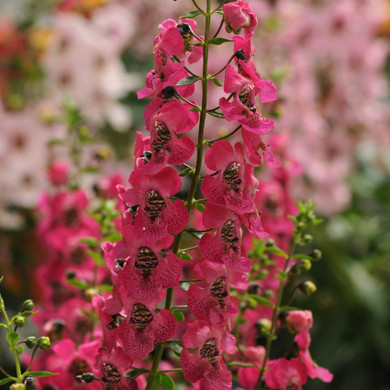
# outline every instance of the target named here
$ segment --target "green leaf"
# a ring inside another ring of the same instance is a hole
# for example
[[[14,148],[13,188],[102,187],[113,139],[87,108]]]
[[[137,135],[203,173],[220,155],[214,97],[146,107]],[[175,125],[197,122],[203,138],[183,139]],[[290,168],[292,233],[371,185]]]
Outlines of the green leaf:
[[[1,284],[4,278],[3,276],[1,277],[0,278],[0,284]]]
[[[91,287],[90,286],[88,283],[80,281],[76,279],[72,278],[68,278],[67,281],[70,284],[77,288],[82,289],[80,290],[85,290]]]
[[[271,247],[266,247],[265,250],[267,252],[275,254],[282,257],[287,258],[288,256],[284,251],[277,247],[273,246]]]
[[[178,322],[180,322],[184,320],[185,318],[184,314],[180,311],[174,310],[172,310],[172,313],[175,317]]]
[[[214,13],[217,13],[221,15],[224,15],[224,12],[222,8],[219,9],[218,8],[215,12],[214,10]]]
[[[162,388],[170,390],[175,388],[175,384],[172,378],[168,375],[164,373],[159,372],[155,379],[155,382],[161,386]]]
[[[111,242],[121,241],[120,240],[122,239],[122,235],[119,233],[113,233],[109,235],[105,237],[104,236],[104,240]]]
[[[51,139],[50,141],[49,139],[48,146],[50,146],[61,145],[65,143],[65,140],[59,139]]]
[[[192,112],[200,112],[202,110],[201,107],[194,107],[189,110]]]
[[[141,375],[142,375],[149,372],[149,370],[148,369],[138,368],[137,369],[133,369],[133,370],[124,374],[124,375],[126,378],[135,379]]]
[[[302,309],[296,307],[290,306],[280,306],[279,309],[281,311],[287,311],[285,312],[300,310]]]
[[[217,78],[213,77],[212,78],[212,82],[213,80],[214,84],[220,87],[224,86],[223,85]]]
[[[84,315],[90,318],[94,321],[98,321],[99,319],[98,315],[95,313],[91,311],[89,311],[85,309],[80,307],[80,309]]]
[[[226,42],[233,42],[232,40],[220,37],[215,37],[217,38],[213,38],[208,41],[209,44],[218,45],[220,45]]]
[[[215,117],[223,119],[225,118],[224,114],[220,112],[214,111],[207,111],[208,114]]]
[[[12,329],[7,335],[7,339],[9,343],[12,347],[15,347],[16,343],[19,341],[20,337],[20,335],[14,331]]]
[[[201,212],[203,212],[205,209],[205,205],[201,203],[195,203],[195,205],[194,205],[197,210]]]
[[[80,243],[84,243],[88,245],[88,247],[92,249],[92,248],[96,248],[98,245],[98,240],[97,242],[96,238],[87,236],[88,237],[84,237],[79,240]]]
[[[83,173],[97,173],[99,172],[99,168],[94,166],[86,166],[82,168],[79,170]]]
[[[169,343],[172,351],[177,357],[180,357],[181,353],[183,349],[183,347],[176,343],[172,342]]]
[[[256,301],[256,303],[257,303],[263,306],[274,307],[274,304],[269,300],[263,297],[258,296],[254,294],[248,294],[249,297]]]
[[[178,81],[178,82],[174,87],[184,86],[192,84],[199,80],[200,80],[200,78],[196,76],[188,76]]]
[[[186,168],[180,172],[179,171],[179,176],[182,177],[187,176],[194,173],[194,170],[192,168],[188,167]]]
[[[13,317],[11,321],[13,321],[16,316],[28,317],[38,313],[38,311],[34,311],[36,312],[22,312]]]
[[[22,375],[35,377],[37,378],[40,377],[48,377],[58,375],[58,373],[54,373],[46,371],[28,371]]]
[[[14,378],[5,378],[0,380],[0,385],[4,385],[11,382],[15,380]]]
[[[18,357],[19,356],[23,353],[24,350],[24,346],[22,345],[20,345],[16,347],[16,352]]]
[[[188,18],[194,18],[199,15],[203,13],[202,11],[198,10],[193,10],[195,11],[191,11],[186,13],[179,17],[179,19]]]
[[[178,257],[184,260],[192,260],[192,256],[184,252],[179,252]]]
[[[87,254],[94,260],[96,265],[104,266],[105,264],[104,260],[101,254],[99,253],[97,253],[91,250],[87,250]]]
[[[101,290],[109,292],[112,292],[113,290],[113,286],[108,284],[102,284],[98,286],[98,289]]]

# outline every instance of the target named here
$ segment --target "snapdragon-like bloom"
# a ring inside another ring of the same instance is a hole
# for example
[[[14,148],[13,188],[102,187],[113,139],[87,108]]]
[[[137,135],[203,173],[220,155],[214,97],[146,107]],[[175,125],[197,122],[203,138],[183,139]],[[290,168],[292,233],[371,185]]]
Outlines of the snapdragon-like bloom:
[[[186,333],[183,336],[183,343],[185,347],[182,351],[180,359],[185,379],[193,383],[200,381],[200,389],[228,390],[232,388],[232,377],[231,373],[224,365],[222,358],[222,354],[224,351],[231,354],[235,352],[235,338],[230,334],[210,326],[207,322],[198,320],[193,323],[188,325]],[[196,353],[191,354],[188,348],[192,349],[196,349]]]
[[[270,362],[270,367],[266,374],[266,385],[272,389],[285,390],[302,390],[302,386],[307,382],[307,371],[305,366],[299,359],[295,358],[289,360],[282,358],[272,362]]]
[[[172,313],[164,309],[155,314],[155,302],[145,303],[133,299],[127,302],[128,311],[128,315],[126,319],[121,322],[119,333],[119,338],[122,342],[124,351],[131,360],[143,359],[154,349],[154,343],[166,341],[174,336],[176,328],[176,320]]]
[[[262,80],[253,73],[254,80],[249,79],[236,72],[231,65],[227,65],[225,75],[224,89],[226,93],[230,93],[234,94],[234,98],[231,103],[224,97],[219,100],[220,108],[224,115],[227,121],[231,121],[236,120],[241,124],[243,129],[259,134],[265,134],[274,128],[274,122],[263,117],[260,110],[257,105],[254,97],[259,96],[261,102],[269,102],[276,99],[276,89],[274,85],[271,81],[266,81]],[[241,62],[242,66],[245,66],[245,62]],[[250,71],[249,65],[246,69]]]
[[[161,251],[171,246],[173,239],[172,235],[167,235],[152,243],[144,238],[138,238],[135,226],[125,226],[122,232],[125,241],[131,258],[125,263],[123,271],[119,276],[120,280],[121,296],[126,295],[131,298],[139,299],[143,302],[149,302],[155,300],[161,300],[165,293],[164,289],[173,287],[178,285],[181,275],[182,261],[169,250],[162,256]]]
[[[217,228],[216,232],[204,234],[200,240],[199,247],[201,253],[203,257],[211,261],[224,263],[227,269],[242,272],[248,272],[251,268],[251,260],[245,256],[245,249],[241,246],[242,238],[241,220],[237,214],[224,207],[212,204],[206,206],[203,216],[203,221],[206,228]]]
[[[253,175],[253,168],[245,161],[242,144],[236,143],[234,149],[230,143],[226,141],[221,140],[214,143],[206,155],[205,161],[208,168],[219,173],[215,176],[207,175],[202,184],[202,193],[208,198],[210,202],[225,206],[240,215],[256,211],[253,200],[255,195],[257,182]]]
[[[188,217],[187,209],[181,200],[176,200],[171,203],[168,198],[176,194],[181,189],[181,180],[176,170],[171,167],[166,167],[154,175],[148,175],[141,169],[136,169],[130,176],[129,182],[134,187],[130,189],[122,186],[118,186],[118,190],[121,201],[122,209],[126,208],[134,211],[134,213],[129,214],[123,219],[124,224],[134,224],[139,235],[144,237],[153,242],[164,236],[167,233],[177,234],[181,232],[187,223]]]
[[[134,380],[124,376],[125,372],[132,366],[132,362],[120,347],[116,347],[111,351],[103,347],[99,349],[99,354],[96,360],[96,365],[99,370],[99,378],[104,390],[139,390],[138,383]]]
[[[255,14],[247,2],[240,0],[223,5],[225,25],[226,23],[226,30],[229,32],[233,31],[235,34],[239,34],[241,29],[244,28],[246,38],[247,37],[252,37],[254,33],[253,32],[258,24],[257,18]]]
[[[296,332],[300,332],[305,329],[310,329],[313,325],[313,321],[312,312],[308,310],[294,310],[289,312],[286,318],[286,323],[289,328]]]
[[[229,319],[234,318],[238,313],[238,299],[230,296],[230,286],[245,288],[247,285],[244,280],[246,275],[241,273],[229,271],[223,264],[211,262],[206,260],[199,263],[195,268],[196,274],[203,282],[196,283],[190,286],[187,292],[186,298],[189,309],[195,316],[198,319],[207,321],[214,326],[222,328],[228,324]]]
[[[317,378],[327,383],[331,382],[333,380],[333,376],[328,369],[321,367],[315,362],[313,360],[310,353],[309,348],[311,341],[309,331],[306,327],[296,335],[294,339],[299,349],[299,357],[307,369],[308,375],[311,379]]]
[[[150,160],[143,166],[146,173],[154,173],[159,171],[167,164],[180,165],[187,161],[192,155],[195,149],[195,144],[192,139],[185,135],[178,138],[177,134],[191,130],[197,122],[199,115],[190,111],[190,104],[183,104],[177,101],[170,101],[166,102],[161,98],[155,98],[148,106],[145,111],[145,119],[146,127],[150,132],[150,145],[151,155]]]

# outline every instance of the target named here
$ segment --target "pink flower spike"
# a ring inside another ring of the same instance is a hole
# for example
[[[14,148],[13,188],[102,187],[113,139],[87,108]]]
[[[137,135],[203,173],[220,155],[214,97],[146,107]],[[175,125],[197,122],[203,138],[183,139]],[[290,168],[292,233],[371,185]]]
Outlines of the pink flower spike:
[[[226,30],[229,32],[233,31],[236,35],[240,33],[241,28],[244,28],[245,34],[246,37],[250,37],[254,34],[253,32],[257,26],[258,22],[255,14],[246,1],[238,0],[237,1],[226,4],[223,6],[225,25],[226,23]]]

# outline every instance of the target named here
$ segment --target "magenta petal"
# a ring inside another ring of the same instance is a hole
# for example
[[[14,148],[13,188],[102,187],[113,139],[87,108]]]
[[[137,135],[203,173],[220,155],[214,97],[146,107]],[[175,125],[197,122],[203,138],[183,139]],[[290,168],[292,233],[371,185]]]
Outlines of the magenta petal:
[[[225,75],[224,92],[227,93],[239,92],[243,86],[250,83],[250,80],[244,78],[241,74],[234,70],[232,66],[228,64],[226,67]]]
[[[125,319],[120,326],[119,337],[121,340],[123,345],[123,349],[127,356],[132,360],[140,359],[144,359],[154,348],[153,339],[151,332],[147,329],[140,331],[134,331]]]
[[[232,250],[228,250],[230,251],[222,257],[223,261],[228,269],[241,272],[249,272],[251,269],[251,260],[248,258],[242,256]]]
[[[232,146],[229,142],[222,140],[215,142],[206,154],[205,159],[206,166],[211,170],[215,171],[220,170],[226,167],[227,163],[229,163],[231,159],[234,159],[235,157],[234,151]]]
[[[271,151],[269,151],[265,150],[264,152],[263,150],[263,156],[265,163],[268,167],[276,168],[280,168],[282,166],[281,162],[277,159]]]
[[[260,101],[263,103],[275,101],[277,98],[277,90],[275,85],[272,81],[268,80],[261,80],[258,84],[259,90],[260,88],[259,95]]]
[[[174,137],[170,143],[171,152],[168,159],[168,163],[174,165],[180,165],[190,159],[193,154],[195,150],[195,144],[189,136],[184,135],[179,139],[175,138]]]
[[[169,208],[167,208],[165,216],[166,223],[168,232],[174,234],[179,234],[183,230],[187,223],[189,217],[187,209],[182,200],[177,200],[170,204]]]
[[[223,244],[220,240],[216,239],[216,238],[215,234],[207,233],[201,237],[201,238],[199,242],[199,248],[201,253],[203,257],[212,261],[219,261],[223,253]]]
[[[209,368],[210,364],[206,361],[199,358],[196,354],[192,355],[185,347],[182,351],[180,358],[181,365],[183,369],[183,374],[186,380],[190,382],[194,383],[200,380],[203,376],[205,371]]]
[[[162,342],[174,337],[176,330],[176,320],[173,314],[169,310],[163,309],[158,314],[156,320],[156,325],[153,331],[154,339],[155,342]]]
[[[208,321],[212,302],[212,298],[208,291],[200,286],[200,282],[195,284],[191,285],[187,292],[186,297],[187,304],[190,310],[195,316],[198,319]]]
[[[169,253],[167,257],[163,260],[165,263],[159,271],[159,275],[161,282],[162,288],[171,288],[179,285],[179,281],[181,276],[182,266],[182,261],[176,256],[172,253]]]
[[[219,180],[211,176],[206,176],[203,181],[201,186],[201,190],[204,196],[209,199],[209,201],[220,205],[224,205],[225,204],[224,195],[224,191]]]

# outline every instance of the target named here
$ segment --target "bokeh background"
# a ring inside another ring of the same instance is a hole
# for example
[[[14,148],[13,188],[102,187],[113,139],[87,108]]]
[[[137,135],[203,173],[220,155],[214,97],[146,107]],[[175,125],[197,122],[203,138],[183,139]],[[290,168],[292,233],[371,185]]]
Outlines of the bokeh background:
[[[292,186],[295,199],[312,199],[325,222],[312,232],[315,238],[314,246],[322,249],[323,259],[312,268],[311,275],[319,290],[309,299],[302,299],[300,306],[313,311],[315,322],[311,352],[319,363],[334,373],[335,379],[331,385],[312,380],[306,389],[363,390],[390,390],[390,115],[389,92],[390,70],[390,0],[250,0],[250,4],[258,16],[259,26],[255,40],[257,66],[265,79],[272,79],[278,86],[278,101],[264,109],[266,117],[274,117],[276,131],[289,136],[289,153],[301,169]],[[153,66],[151,48],[160,22],[168,18],[176,18],[193,7],[189,0],[0,0],[0,275],[6,276],[0,290],[10,310],[16,310],[27,296],[39,301],[40,286],[46,281],[36,279],[34,273],[43,250],[33,233],[39,218],[37,207],[39,195],[48,188],[46,169],[53,159],[71,160],[67,148],[58,145],[57,140],[68,136],[66,126],[61,120],[63,101],[73,100],[83,113],[96,142],[86,147],[81,158],[84,167],[105,173],[121,172],[126,178],[131,169],[131,147],[136,131],[143,128],[143,111],[147,102],[137,100],[136,90],[142,87],[147,73]],[[92,191],[99,177],[91,173],[82,185]],[[213,65],[219,70],[226,59],[222,52]],[[212,131],[222,134],[227,130],[216,124]],[[6,365],[6,353],[0,352],[0,364]]]

